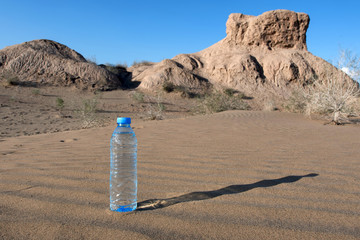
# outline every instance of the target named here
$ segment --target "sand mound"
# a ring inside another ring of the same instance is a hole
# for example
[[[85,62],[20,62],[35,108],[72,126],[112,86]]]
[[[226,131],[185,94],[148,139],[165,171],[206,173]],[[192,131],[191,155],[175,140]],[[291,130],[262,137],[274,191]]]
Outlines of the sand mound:
[[[117,88],[121,86],[121,82],[118,76],[95,64],[87,62],[82,55],[62,44],[49,40],[36,40],[4,48],[0,52],[0,74],[2,77],[1,81],[6,81],[6,75],[15,75],[24,84],[63,86],[75,86],[84,89],[99,89],[104,90]]]
[[[201,90],[210,86],[207,80],[195,74],[193,70],[198,67],[201,63],[195,58],[182,54],[171,60],[170,59],[166,59],[157,64],[156,63],[153,67],[149,67],[144,71],[138,75],[133,79],[136,81],[141,81],[140,88],[153,90],[155,88],[161,87],[164,83],[169,82],[177,86],[185,86],[188,88],[195,90]]]

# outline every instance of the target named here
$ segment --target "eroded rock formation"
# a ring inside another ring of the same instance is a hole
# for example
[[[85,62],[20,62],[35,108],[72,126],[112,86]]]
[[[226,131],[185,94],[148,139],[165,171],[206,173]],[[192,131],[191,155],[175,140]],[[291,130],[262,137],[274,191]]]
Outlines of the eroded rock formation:
[[[44,85],[65,86],[75,86],[84,89],[99,89],[104,90],[117,88],[122,86],[118,76],[95,64],[87,62],[85,58],[75,51],[62,44],[49,40],[36,40],[4,48],[0,52],[0,74],[7,72],[16,75],[21,82]],[[0,79],[0,81],[5,81],[5,79]]]
[[[285,10],[276,10],[267,12],[257,17],[253,16],[236,13],[231,14],[228,19],[226,25],[226,32],[227,34],[226,41],[231,44],[249,46],[264,46],[269,49],[279,48],[292,49],[305,50],[307,49],[306,42],[306,33],[310,19],[308,15],[304,13],[298,13]]]
[[[286,10],[276,10],[263,13],[259,16],[251,16],[240,14],[231,14],[226,24],[226,31],[227,35],[224,39],[204,50],[191,54],[181,54],[170,60],[165,60],[148,68],[134,78],[141,82],[139,88],[151,90],[158,88],[165,82],[172,82],[176,85],[194,86],[199,87],[201,78],[202,83],[207,82],[217,88],[232,88],[246,93],[253,96],[262,93],[271,92],[275,95],[290,92],[292,86],[306,85],[314,79],[324,75],[324,71],[334,67],[322,59],[313,55],[307,51],[306,38],[306,33],[310,20],[308,15],[304,13],[298,13]]]

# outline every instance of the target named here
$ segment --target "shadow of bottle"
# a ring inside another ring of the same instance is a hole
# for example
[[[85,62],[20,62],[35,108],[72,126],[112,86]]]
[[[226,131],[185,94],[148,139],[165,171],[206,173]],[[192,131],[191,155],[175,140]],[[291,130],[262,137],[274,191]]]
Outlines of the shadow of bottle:
[[[263,180],[251,184],[237,185],[232,185],[216,190],[211,191],[193,192],[182,195],[176,197],[164,199],[151,199],[140,202],[139,201],[136,211],[153,210],[163,208],[180,203],[194,201],[206,200],[224,195],[232,194],[236,194],[248,191],[257,188],[263,188],[272,187],[280,184],[287,183],[292,183],[300,180],[305,177],[315,177],[319,175],[315,173],[305,175],[301,176],[288,176],[277,179]]]

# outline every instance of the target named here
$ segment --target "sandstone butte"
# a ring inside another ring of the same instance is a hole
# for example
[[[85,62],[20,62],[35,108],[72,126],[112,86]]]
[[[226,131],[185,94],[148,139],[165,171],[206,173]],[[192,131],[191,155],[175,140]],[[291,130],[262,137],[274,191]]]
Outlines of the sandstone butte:
[[[171,82],[176,85],[181,85],[196,89],[200,89],[210,85],[219,88],[232,88],[244,92],[248,95],[261,98],[285,96],[291,92],[294,87],[307,85],[317,79],[323,79],[331,73],[340,71],[329,63],[307,51],[306,34],[310,20],[308,14],[284,10],[274,10],[255,16],[245,15],[238,13],[231,14],[226,23],[226,37],[208,48],[194,54],[180,54],[171,59],[167,59],[148,68],[140,73],[133,74],[133,79],[142,82],[138,88],[152,90],[160,87],[166,82]]]
[[[0,50],[0,74],[9,71],[15,74],[22,80],[42,84],[69,86],[75,85],[80,88],[91,89],[110,90],[124,86],[126,81],[140,82],[139,89],[154,91],[162,87],[164,83],[168,82],[197,91],[211,87],[218,88],[233,88],[255,98],[277,97],[289,94],[294,86],[303,86],[310,83],[315,79],[325,78],[329,72],[340,71],[324,60],[307,51],[306,34],[310,20],[307,14],[284,10],[276,10],[263,13],[258,16],[252,16],[235,13],[231,14],[226,23],[226,31],[227,35],[224,39],[204,50],[191,54],[180,54],[171,59],[166,59],[156,64],[138,65],[129,68],[120,74],[115,74],[102,67],[86,61],[80,54],[61,44],[50,40],[36,40],[8,47]]]

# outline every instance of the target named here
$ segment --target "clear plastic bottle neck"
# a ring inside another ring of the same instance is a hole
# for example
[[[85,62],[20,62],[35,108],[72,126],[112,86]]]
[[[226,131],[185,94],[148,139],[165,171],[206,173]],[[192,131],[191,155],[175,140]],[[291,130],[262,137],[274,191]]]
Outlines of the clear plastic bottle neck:
[[[118,123],[118,125],[117,123],[118,127],[130,127],[130,124],[128,124]]]

